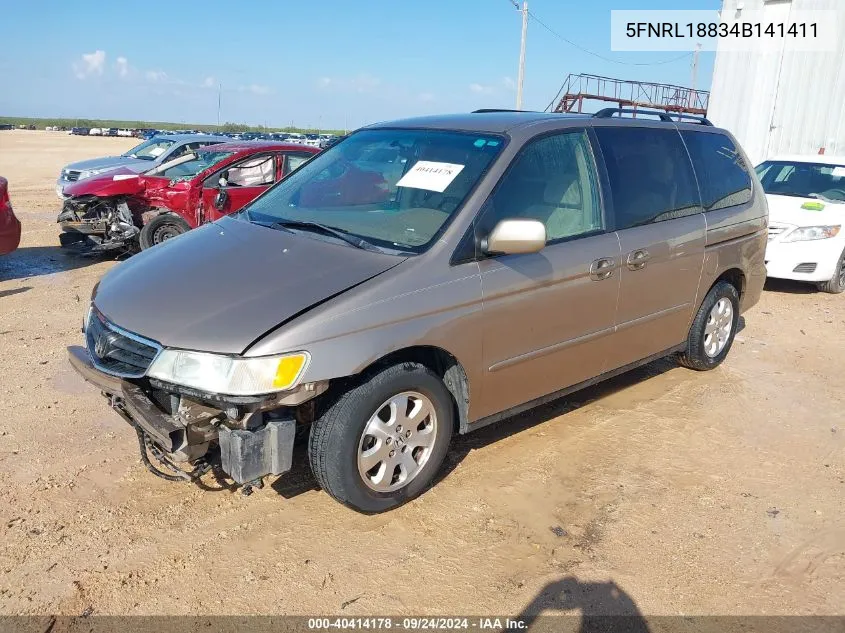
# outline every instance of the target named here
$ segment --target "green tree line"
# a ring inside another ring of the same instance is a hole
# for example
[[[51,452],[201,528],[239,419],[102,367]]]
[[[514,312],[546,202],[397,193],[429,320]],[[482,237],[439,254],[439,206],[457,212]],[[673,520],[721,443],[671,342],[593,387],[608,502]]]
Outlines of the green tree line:
[[[343,130],[319,130],[314,128],[280,127],[251,126],[241,123],[227,122],[219,126],[202,124],[116,120],[86,119],[58,118],[7,117],[0,116],[0,124],[10,124],[16,127],[20,125],[34,125],[38,130],[49,126],[70,127],[146,129],[173,130],[188,129],[209,132],[256,132],[269,133],[273,132],[322,133],[342,134]]]

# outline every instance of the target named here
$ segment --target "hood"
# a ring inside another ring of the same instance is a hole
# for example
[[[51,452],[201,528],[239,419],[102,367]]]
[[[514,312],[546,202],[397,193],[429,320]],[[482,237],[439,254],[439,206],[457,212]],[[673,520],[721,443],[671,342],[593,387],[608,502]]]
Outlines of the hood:
[[[124,167],[119,167],[104,173],[94,176],[66,185],[63,189],[63,195],[73,197],[87,195],[93,195],[104,197],[118,195],[130,195],[138,193],[144,189],[144,178]]]
[[[802,227],[823,225],[842,224],[845,220],[845,203],[826,202],[816,198],[788,196],[768,194],[766,195],[769,211],[769,222],[774,223],[783,223]],[[802,209],[802,205],[809,203],[824,205],[822,210],[814,210]]]
[[[64,169],[78,171],[94,169],[99,169],[119,167],[125,167],[135,173],[141,172],[151,168],[157,164],[156,161],[152,161],[124,156],[112,156],[110,157],[103,157],[80,161],[66,165]]]
[[[354,248],[350,246],[267,228],[232,218],[224,218],[145,251],[116,266],[102,278],[94,301],[98,309],[116,325],[170,347],[233,354],[242,354],[251,343],[284,322],[315,305],[400,264],[404,258]]]
[[[91,195],[101,197],[136,195],[155,189],[165,189],[171,186],[169,179],[155,176],[146,176],[142,174],[136,174],[124,168],[119,168],[114,170],[73,183],[64,187],[63,192],[64,196],[71,197],[87,196]],[[173,189],[184,190],[190,188],[190,183],[186,181],[180,181],[172,185]]]

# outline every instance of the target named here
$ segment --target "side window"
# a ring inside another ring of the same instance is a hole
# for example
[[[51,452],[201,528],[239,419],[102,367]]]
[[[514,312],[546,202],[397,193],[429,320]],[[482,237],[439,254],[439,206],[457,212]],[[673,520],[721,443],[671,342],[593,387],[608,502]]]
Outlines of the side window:
[[[273,155],[263,155],[255,157],[251,157],[232,166],[224,170],[228,173],[227,186],[247,187],[271,185],[275,179],[275,164]]]
[[[313,154],[307,153],[289,153],[285,155],[285,160],[283,172],[285,175],[296,169],[313,156]]]
[[[698,180],[702,201],[705,211],[712,211],[746,203],[751,199],[752,193],[750,176],[747,167],[733,142],[724,134],[689,131],[684,130],[681,134],[691,157]]]
[[[485,230],[491,230],[499,220],[509,218],[526,218],[539,220],[545,224],[549,242],[604,230],[595,169],[587,133],[583,130],[546,137],[530,142],[522,151],[505,175],[491,198],[491,206],[482,221]]]
[[[640,127],[597,127],[596,131],[609,176],[617,230],[683,217],[702,212],[699,194],[688,155],[677,130]]]

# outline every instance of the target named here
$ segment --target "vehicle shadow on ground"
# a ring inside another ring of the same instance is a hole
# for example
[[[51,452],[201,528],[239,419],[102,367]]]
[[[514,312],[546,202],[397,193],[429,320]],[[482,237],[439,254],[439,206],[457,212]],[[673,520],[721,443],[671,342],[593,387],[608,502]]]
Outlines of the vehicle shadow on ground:
[[[649,628],[645,619],[633,599],[614,582],[583,582],[572,576],[568,576],[546,585],[520,613],[517,619],[527,625],[525,630],[546,631],[577,631],[583,633],[619,631],[630,633],[649,633]],[[574,617],[564,619],[559,616],[573,615],[580,612],[580,620]],[[553,616],[545,620],[538,620],[537,615]]]
[[[821,292],[814,283],[803,282],[785,279],[767,278],[764,287],[764,291],[786,294],[815,294]]]
[[[32,286],[24,286],[8,290],[4,290],[0,291],[0,298],[2,298],[13,295],[22,293],[32,289]]]
[[[103,261],[107,261],[115,259],[114,255],[86,256],[67,251],[58,246],[36,246],[34,247],[22,247],[11,253],[0,257],[0,282],[18,279],[25,279],[73,270]]]
[[[471,451],[483,448],[504,438],[538,425],[575,410],[593,401],[603,398],[678,367],[674,357],[669,356],[658,360],[597,384],[464,435],[454,435],[444,463],[431,486],[435,485],[447,477]],[[285,498],[291,498],[309,491],[320,490],[310,468],[307,451],[307,432],[298,437],[294,446],[292,470],[278,478],[270,484],[271,488]],[[741,331],[744,326],[744,320],[741,316],[737,330]]]
[[[679,366],[673,355],[652,362],[550,402],[528,410],[467,434],[454,437],[443,467],[437,478],[437,482],[445,479],[467,455],[470,451],[479,449],[512,435],[549,421],[578,409],[585,405],[612,395],[644,381],[659,376]]]

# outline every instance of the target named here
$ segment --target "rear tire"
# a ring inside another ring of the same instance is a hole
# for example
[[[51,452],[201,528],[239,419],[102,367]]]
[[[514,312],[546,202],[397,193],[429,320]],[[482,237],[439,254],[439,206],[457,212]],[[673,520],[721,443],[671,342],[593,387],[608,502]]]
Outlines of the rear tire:
[[[833,294],[839,294],[845,291],[845,252],[844,250],[839,259],[832,278],[825,282],[820,283],[818,286],[821,291]]]
[[[711,288],[701,305],[694,319],[687,339],[686,348],[679,356],[679,363],[688,368],[700,371],[713,370],[724,360],[730,350],[735,336],[739,318],[739,296],[736,288],[728,282],[720,281]]]
[[[442,380],[429,369],[419,363],[402,363],[384,369],[345,388],[318,417],[311,427],[308,449],[311,468],[321,488],[338,501],[362,513],[377,513],[393,509],[414,498],[427,489],[440,467],[448,449],[454,425],[454,402]]]
[[[189,231],[191,228],[186,221],[177,215],[170,213],[164,213],[155,217],[142,227],[139,237],[140,249],[145,250],[165,241]]]

